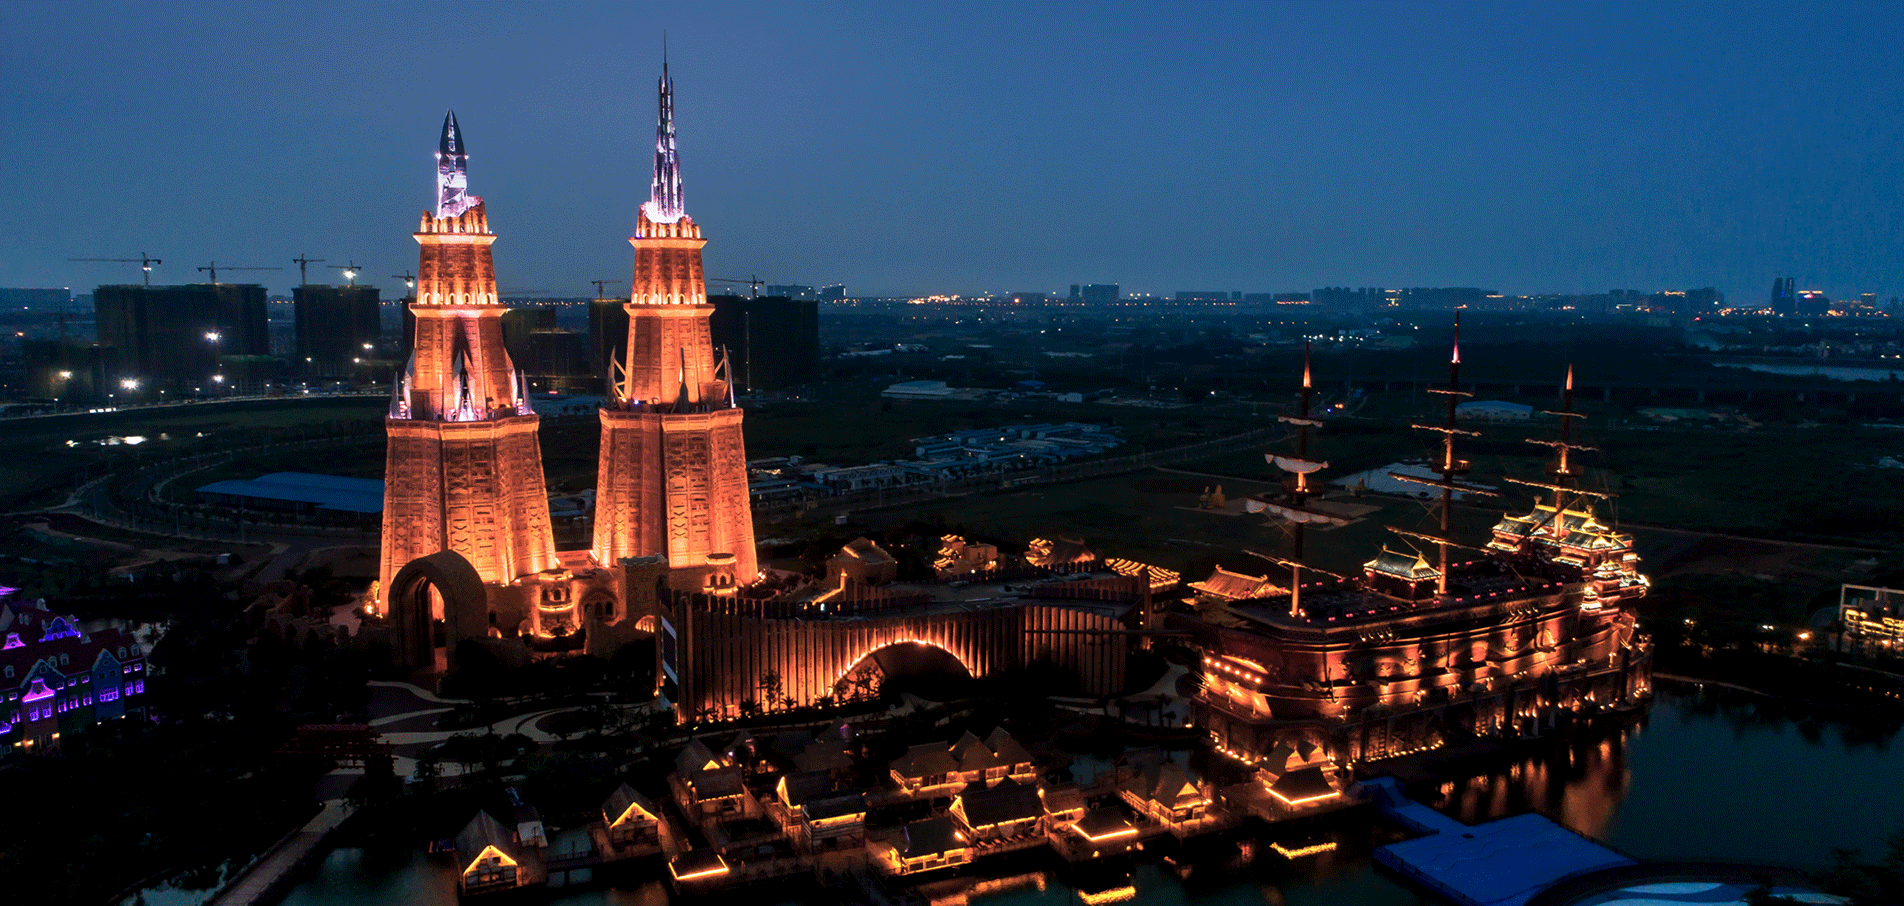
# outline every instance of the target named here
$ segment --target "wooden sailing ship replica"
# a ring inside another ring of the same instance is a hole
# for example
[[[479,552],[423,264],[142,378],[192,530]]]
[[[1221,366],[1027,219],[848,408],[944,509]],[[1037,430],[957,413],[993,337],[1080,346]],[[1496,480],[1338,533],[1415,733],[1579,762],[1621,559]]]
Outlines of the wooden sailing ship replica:
[[[1251,497],[1246,506],[1284,523],[1291,538],[1287,555],[1250,552],[1290,571],[1288,588],[1265,584],[1252,595],[1173,617],[1173,629],[1189,630],[1202,654],[1202,680],[1194,717],[1220,752],[1249,764],[1265,765],[1291,746],[1315,746],[1337,768],[1433,749],[1464,738],[1538,735],[1580,715],[1638,706],[1650,696],[1651,644],[1638,632],[1631,604],[1647,590],[1630,537],[1605,525],[1595,508],[1610,495],[1581,488],[1577,454],[1594,448],[1575,442],[1571,367],[1558,412],[1560,438],[1532,440],[1556,451],[1545,481],[1515,481],[1542,494],[1526,513],[1504,515],[1485,541],[1464,542],[1450,529],[1455,498],[1494,492],[1464,479],[1471,465],[1457,456],[1456,439],[1478,433],[1458,424],[1458,402],[1471,395],[1460,388],[1459,317],[1447,385],[1434,391],[1447,400],[1444,420],[1413,427],[1440,435],[1430,477],[1394,472],[1391,477],[1429,486],[1438,498],[1436,532],[1390,528],[1396,537],[1355,576],[1330,573],[1304,561],[1304,533],[1310,525],[1341,525],[1348,518],[1316,505],[1314,478],[1327,464],[1309,457],[1310,433],[1324,424],[1312,414],[1313,382],[1306,348],[1302,392],[1295,414],[1281,417],[1294,428],[1295,454],[1267,453],[1268,462],[1289,475],[1280,495]]]

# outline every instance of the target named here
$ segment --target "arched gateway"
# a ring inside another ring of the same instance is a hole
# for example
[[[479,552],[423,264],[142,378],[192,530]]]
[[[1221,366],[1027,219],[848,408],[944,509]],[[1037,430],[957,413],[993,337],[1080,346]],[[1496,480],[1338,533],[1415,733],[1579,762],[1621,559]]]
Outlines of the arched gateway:
[[[410,561],[395,575],[384,594],[395,637],[396,656],[403,666],[414,669],[435,667],[434,620],[440,617],[444,622],[445,646],[451,661],[458,641],[481,638],[487,633],[487,593],[480,575],[466,558],[454,551],[446,550]]]
[[[869,652],[844,673],[834,684],[833,695],[836,701],[872,697],[878,694],[886,681],[891,679],[930,677],[971,679],[972,672],[955,653],[933,642],[909,639],[891,643]]]

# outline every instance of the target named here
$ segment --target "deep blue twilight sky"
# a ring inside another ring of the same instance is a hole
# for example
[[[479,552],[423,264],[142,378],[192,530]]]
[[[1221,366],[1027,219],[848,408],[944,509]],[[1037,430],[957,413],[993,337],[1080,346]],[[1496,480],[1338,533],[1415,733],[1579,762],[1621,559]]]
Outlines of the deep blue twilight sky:
[[[592,278],[627,278],[632,210],[647,196],[662,31],[669,36],[688,212],[707,229],[709,275],[814,284],[844,282],[852,294],[1054,290],[1075,282],[1121,282],[1128,292],[1306,290],[1320,285],[1478,285],[1513,292],[1719,287],[1738,300],[1758,300],[1778,274],[1833,294],[1904,291],[1904,3],[860,3],[8,3],[0,6],[0,286],[74,286],[137,281],[137,267],[67,263],[67,257],[160,255],[156,282],[193,282],[202,263],[284,266],[260,281],[283,293],[295,282],[294,255],[357,261],[393,296],[417,255],[409,234],[432,197],[434,147],[445,108],[455,107],[471,150],[471,189],[488,200],[502,288],[587,296]]]

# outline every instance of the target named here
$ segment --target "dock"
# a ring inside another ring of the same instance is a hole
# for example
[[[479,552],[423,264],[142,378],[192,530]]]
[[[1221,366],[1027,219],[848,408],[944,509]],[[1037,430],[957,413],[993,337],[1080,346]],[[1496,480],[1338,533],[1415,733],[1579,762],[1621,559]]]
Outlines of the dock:
[[[302,827],[279,841],[230,881],[210,902],[210,906],[251,906],[276,902],[313,858],[322,856],[324,841],[354,810],[342,800],[328,800],[314,817]]]
[[[1536,894],[1564,880],[1592,872],[1638,864],[1633,860],[1537,814],[1526,814],[1470,826],[1408,798],[1397,781],[1386,777],[1363,783],[1361,787],[1386,817],[1421,837],[1377,848],[1375,861],[1460,906],[1523,906]]]

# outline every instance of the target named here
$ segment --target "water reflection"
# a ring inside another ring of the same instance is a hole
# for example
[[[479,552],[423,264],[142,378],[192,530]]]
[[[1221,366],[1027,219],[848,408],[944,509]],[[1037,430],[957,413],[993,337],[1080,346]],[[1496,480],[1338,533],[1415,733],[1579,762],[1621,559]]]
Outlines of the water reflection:
[[[1642,722],[1601,737],[1558,742],[1534,756],[1414,793],[1464,822],[1476,823],[1534,810],[1634,857],[1656,859],[1714,859],[1812,867],[1826,864],[1834,847],[1860,848],[1875,853],[1883,837],[1904,823],[1904,776],[1887,759],[1897,728],[1830,724],[1734,693],[1668,688]],[[1056,858],[990,866],[998,875],[943,878],[920,891],[937,906],[1075,906],[1084,892],[1141,904],[1217,903],[1223,906],[1337,906],[1342,903],[1411,906],[1431,899],[1374,869],[1370,853],[1401,834],[1363,812],[1329,824],[1264,832],[1261,836],[1194,839],[1182,847],[1161,840],[1135,861],[1089,869],[1039,869]],[[455,869],[447,860],[411,852],[377,859],[360,850],[339,850],[285,899],[284,906],[453,906]],[[667,887],[657,880],[629,887],[549,891],[545,901],[563,906],[663,906],[671,901]],[[737,891],[715,901],[760,906],[807,897],[838,901],[837,893],[802,884]],[[1077,773],[1087,780],[1093,773],[1094,762]]]
[[[1506,768],[1440,785],[1438,799],[1427,800],[1440,810],[1470,825],[1532,811],[1539,812],[1589,837],[1604,838],[1624,801],[1630,776],[1626,752],[1628,740],[1639,731],[1639,726],[1611,731],[1599,739],[1585,738],[1558,742],[1553,749],[1512,763]]]

